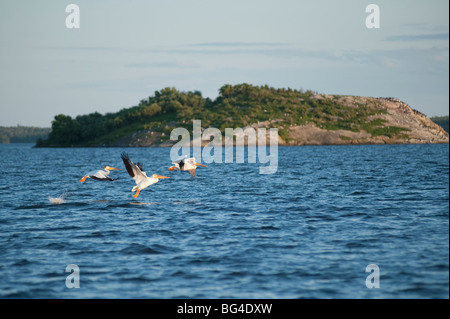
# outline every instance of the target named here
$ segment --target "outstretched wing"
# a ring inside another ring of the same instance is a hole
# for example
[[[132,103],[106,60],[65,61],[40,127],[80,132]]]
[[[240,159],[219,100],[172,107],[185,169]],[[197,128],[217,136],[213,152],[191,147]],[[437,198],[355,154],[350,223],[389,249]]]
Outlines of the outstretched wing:
[[[175,164],[179,164],[184,165],[185,162],[187,158],[187,155],[183,155],[185,156],[180,157],[176,160],[171,163]]]
[[[114,181],[119,179],[120,178],[116,178],[114,179],[108,176],[98,177],[94,175],[90,177],[92,178],[92,179],[100,181]]]
[[[133,169],[134,164],[130,159],[127,153],[123,152],[122,154],[121,152],[121,157],[128,173],[130,176],[134,178],[135,176],[135,172]]]
[[[136,163],[136,165],[140,170],[140,171],[144,172],[143,165],[141,162],[137,162],[139,163]]]
[[[142,164],[137,165],[131,161],[127,153],[123,152],[121,155],[121,157],[123,161],[127,171],[130,176],[134,179],[137,184],[141,182],[143,180],[147,178],[147,175],[141,170]]]
[[[113,179],[108,176],[109,172],[110,171],[103,170],[99,170],[97,171],[93,171],[89,173],[89,176],[93,179],[99,181],[112,181],[115,179]]]

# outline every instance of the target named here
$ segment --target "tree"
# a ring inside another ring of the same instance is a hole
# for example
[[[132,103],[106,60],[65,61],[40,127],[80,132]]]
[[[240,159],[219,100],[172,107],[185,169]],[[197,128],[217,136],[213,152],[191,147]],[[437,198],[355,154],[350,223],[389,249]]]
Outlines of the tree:
[[[70,146],[80,141],[80,125],[69,116],[62,114],[58,114],[60,115],[55,116],[54,121],[52,121],[52,130],[49,136],[49,140],[50,144],[54,144],[64,146]]]
[[[229,84],[225,84],[227,85],[222,86],[219,90],[220,95],[224,98],[227,98],[232,96],[233,92],[233,86]]]

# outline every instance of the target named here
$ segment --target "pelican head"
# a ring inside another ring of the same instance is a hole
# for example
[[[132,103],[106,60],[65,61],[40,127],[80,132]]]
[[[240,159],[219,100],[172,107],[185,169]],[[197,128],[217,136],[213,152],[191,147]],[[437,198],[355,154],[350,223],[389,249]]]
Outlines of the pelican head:
[[[150,177],[158,179],[167,179],[171,177],[162,176],[160,175],[154,174]]]
[[[107,165],[102,167],[104,168],[103,169],[108,171],[115,170],[122,170],[114,167],[111,167]]]

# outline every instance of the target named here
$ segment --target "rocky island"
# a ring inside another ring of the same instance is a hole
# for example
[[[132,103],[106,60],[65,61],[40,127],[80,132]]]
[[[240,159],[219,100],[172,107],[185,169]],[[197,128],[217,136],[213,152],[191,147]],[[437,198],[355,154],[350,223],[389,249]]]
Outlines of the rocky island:
[[[255,86],[244,83],[237,85],[225,85],[220,88],[218,97],[214,100],[203,98],[200,92],[181,92],[173,88],[166,88],[143,100],[136,106],[123,109],[115,113],[100,114],[96,112],[74,118],[63,114],[57,115],[52,123],[52,129],[47,139],[38,139],[36,147],[111,147],[115,146],[134,147],[170,146],[178,142],[169,139],[174,128],[184,128],[192,134],[194,120],[201,120],[203,130],[207,128],[216,128],[223,133],[226,128],[278,128],[278,145],[334,145],[357,144],[386,144],[449,143],[449,134],[425,115],[396,98],[351,96],[322,94],[309,90],[278,89],[266,86]],[[202,141],[203,146],[210,141]]]

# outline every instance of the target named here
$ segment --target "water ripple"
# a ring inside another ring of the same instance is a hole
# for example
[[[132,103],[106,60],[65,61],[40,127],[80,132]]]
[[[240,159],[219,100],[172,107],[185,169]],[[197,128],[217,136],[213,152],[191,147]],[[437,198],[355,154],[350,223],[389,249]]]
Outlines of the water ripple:
[[[259,175],[256,164],[210,164],[193,179],[187,174],[172,174],[170,179],[150,186],[134,199],[130,190],[135,184],[124,171],[117,173],[118,180],[113,183],[77,182],[80,174],[105,163],[120,167],[122,149],[34,149],[20,145],[0,145],[0,152],[5,164],[0,167],[0,177],[15,174],[16,179],[4,179],[0,189],[0,298],[347,298],[448,298],[449,204],[449,145],[408,145],[317,147],[279,147],[279,171],[273,175]],[[143,148],[129,150],[131,155],[156,171],[167,168],[170,149]],[[69,263],[79,265],[82,288],[76,292],[65,287],[66,267]],[[365,285],[367,264],[380,266],[382,289],[367,289]],[[28,184],[22,182],[28,175],[16,174],[18,158],[39,169]],[[59,179],[48,178],[59,163],[70,163]],[[56,204],[49,202],[49,197],[64,200]]]

